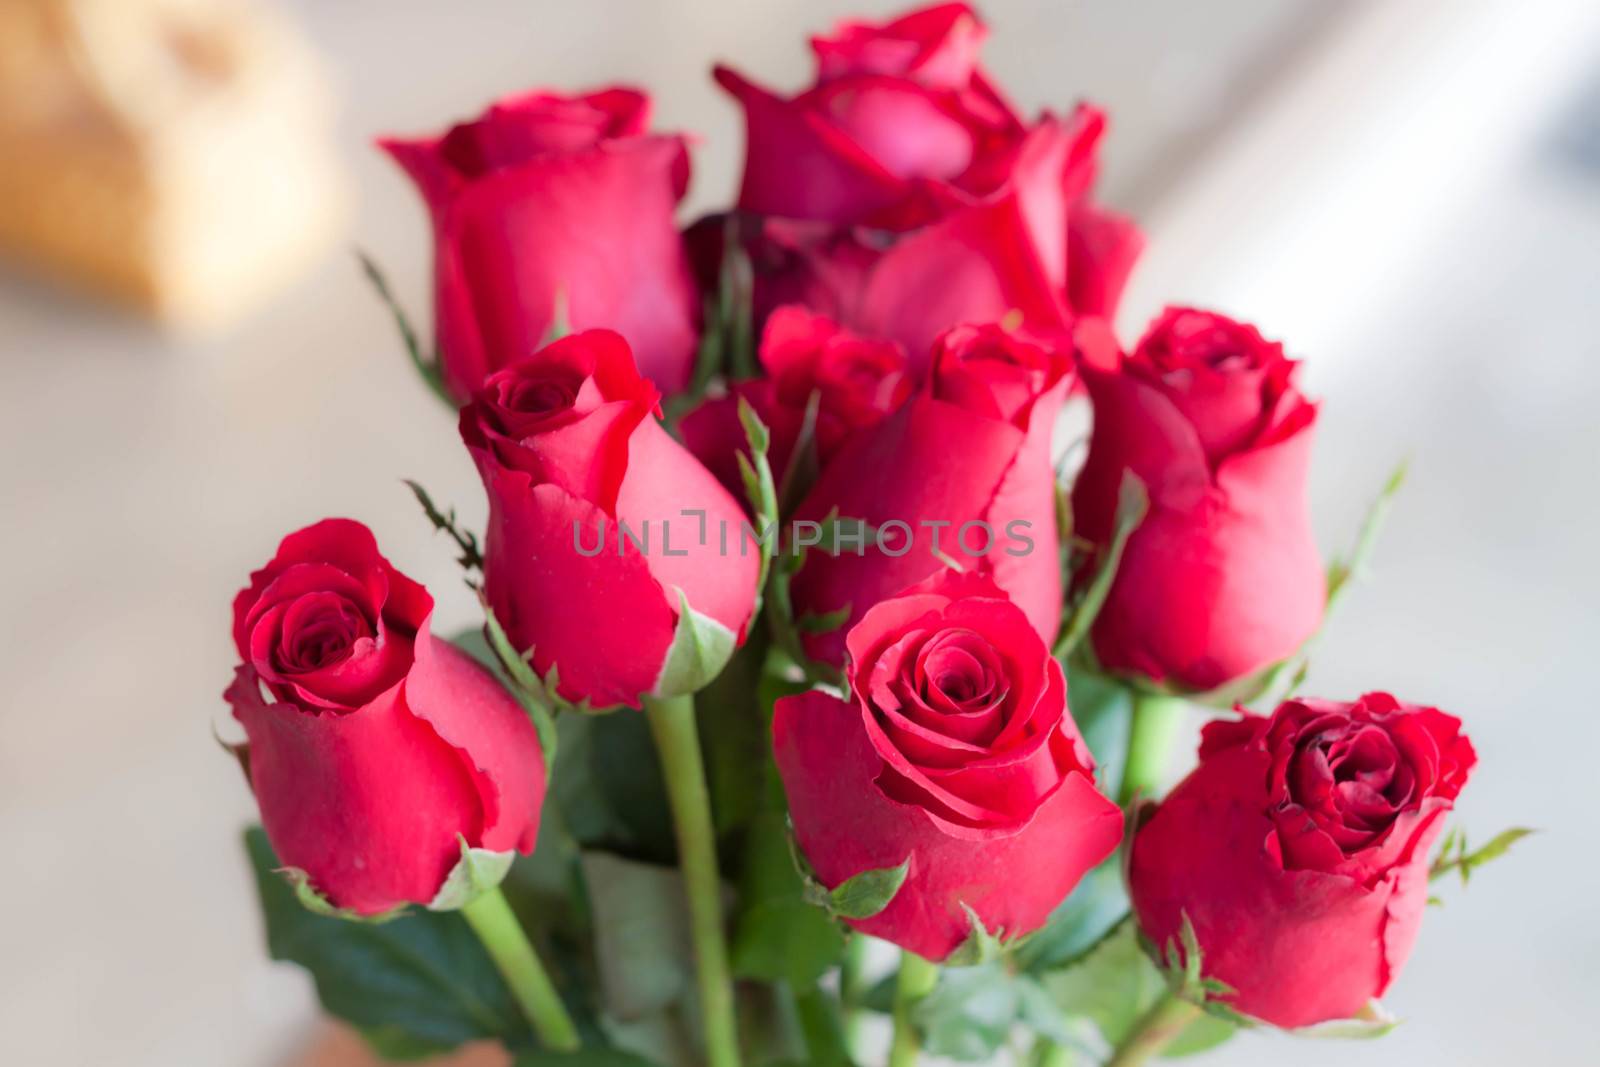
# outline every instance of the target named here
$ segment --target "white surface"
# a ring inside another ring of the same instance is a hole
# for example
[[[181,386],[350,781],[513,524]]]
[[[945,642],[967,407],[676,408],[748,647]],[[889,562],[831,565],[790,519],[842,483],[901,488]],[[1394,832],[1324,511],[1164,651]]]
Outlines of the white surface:
[[[1441,178],[1400,141],[1329,143],[1305,128],[1247,183],[1212,177],[1151,217],[1157,244],[1130,301],[1204,297],[1266,324],[1312,362],[1312,387],[1326,398],[1314,490],[1325,549],[1341,548],[1395,457],[1411,454],[1413,475],[1376,557],[1374,581],[1352,593],[1315,662],[1313,688],[1333,696],[1383,686],[1466,717],[1483,758],[1462,816],[1480,836],[1514,822],[1548,830],[1432,915],[1392,1004],[1410,1022],[1379,1044],[1295,1046],[1247,1036],[1212,1062],[1409,1063],[1584,1063],[1600,965],[1593,761],[1600,745],[1589,677],[1599,592],[1593,559],[1600,375],[1591,293],[1600,271],[1600,175],[1560,169],[1547,150],[1563,76],[1549,49],[1583,42],[1520,5],[1498,48],[1484,51],[1482,4],[1462,31],[1479,49],[1431,51],[1428,35],[1367,41],[1375,67],[1412,66],[1450,94],[1404,98],[1417,127],[1462,131],[1480,118],[1491,133],[1468,169]],[[265,962],[236,832],[251,812],[238,772],[207,737],[231,663],[228,599],[286,530],[331,513],[370,523],[396,563],[435,590],[442,630],[470,619],[472,602],[398,479],[415,476],[478,523],[480,490],[449,418],[410,377],[385,314],[341,257],[230,338],[182,346],[8,275],[0,292],[0,604],[0,848],[0,1059],[15,1064],[271,1064],[296,1045],[313,1007],[302,975]],[[364,142],[374,131],[429,129],[499,93],[536,83],[576,86],[627,75],[657,91],[662,125],[701,130],[696,203],[708,206],[734,184],[739,120],[704,74],[713,57],[786,87],[804,77],[803,33],[860,4],[404,3],[302,1],[299,7],[345,83],[345,144],[362,198],[357,239],[378,254],[412,307],[424,307],[427,235],[412,191]],[[1117,109],[1111,186],[1127,190],[1189,130],[1208,121],[1249,54],[1288,26],[1287,4],[1125,6],[1039,2],[990,5],[992,65],[1026,105],[1093,94]],[[1362,199],[1333,195],[1386,159],[1433,174],[1425,185],[1356,183],[1389,212],[1362,235]],[[1320,210],[1341,203],[1339,225],[1296,229],[1276,245],[1242,223]],[[1368,93],[1350,122],[1389,114],[1391,101]],[[1411,205],[1432,221],[1395,231]],[[1314,149],[1321,178],[1291,164]],[[1331,231],[1341,255],[1316,255]]]

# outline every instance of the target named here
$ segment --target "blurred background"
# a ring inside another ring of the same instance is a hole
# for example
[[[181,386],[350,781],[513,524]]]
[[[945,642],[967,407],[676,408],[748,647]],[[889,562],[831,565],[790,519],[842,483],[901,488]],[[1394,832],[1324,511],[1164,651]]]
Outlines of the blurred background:
[[[414,477],[481,526],[481,491],[450,417],[420,385],[350,250],[373,252],[414,316],[426,322],[430,237],[411,185],[369,145],[375,133],[430,131],[512,89],[633,81],[656,94],[659,126],[700,135],[687,217],[732,198],[742,151],[740,118],[706,73],[721,58],[779,86],[799,86],[810,65],[804,39],[843,15],[887,13],[907,5],[876,0],[473,0],[304,0],[249,5],[147,0],[0,0],[0,245],[14,250],[0,269],[0,909],[0,1060],[21,1066],[332,1063],[343,1038],[319,1020],[304,973],[266,960],[239,829],[253,816],[247,788],[211,739],[231,661],[229,600],[285,531],[332,513],[367,521],[399,567],[435,589],[443,633],[473,620],[475,604],[399,478]],[[1340,607],[1314,657],[1309,690],[1334,697],[1382,687],[1464,717],[1483,759],[1459,817],[1480,839],[1512,823],[1544,830],[1434,911],[1388,1006],[1407,1022],[1385,1040],[1356,1047],[1247,1034],[1198,1063],[1591,1063],[1600,990],[1600,822],[1591,811],[1600,726],[1589,676],[1597,627],[1600,421],[1600,6],[1589,0],[1212,0],[989,0],[987,64],[1025,110],[1091,97],[1111,110],[1103,199],[1140,217],[1152,244],[1122,308],[1125,338],[1166,302],[1199,302],[1252,321],[1308,361],[1310,391],[1325,398],[1312,491],[1324,551],[1342,550],[1393,464],[1409,456],[1412,471],[1363,585]],[[85,288],[152,313],[163,325],[85,295]]]

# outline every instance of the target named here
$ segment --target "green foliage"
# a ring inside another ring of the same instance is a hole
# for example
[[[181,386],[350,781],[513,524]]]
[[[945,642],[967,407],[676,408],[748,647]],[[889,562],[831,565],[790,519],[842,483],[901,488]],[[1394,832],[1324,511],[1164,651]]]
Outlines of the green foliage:
[[[358,249],[356,254],[364,274],[390,312],[401,335],[402,341],[415,370],[426,385],[453,412],[458,406],[446,391],[437,355],[426,355],[419,337],[392,291],[382,270],[368,254]]]
[[[588,852],[582,856],[582,867],[592,912],[593,944],[600,985],[602,1012],[608,1017],[625,1021],[641,1019],[679,1002],[693,984],[693,953],[682,881],[677,869],[632,861],[605,852]]]
[[[458,914],[417,910],[382,924],[360,923],[314,914],[300,905],[293,890],[277,873],[279,864],[262,830],[252,827],[243,838],[254,869],[271,959],[295,962],[310,972],[324,1010],[362,1030],[383,1053],[416,1056],[449,1050],[467,1041],[490,1038],[516,1048],[533,1040],[514,1000],[472,931]]]
[[[998,960],[980,965],[943,971],[935,988],[912,1008],[912,1019],[922,1036],[928,1054],[971,1062],[985,1062],[992,1059],[1020,1024],[1046,1039],[1070,1046],[1078,1042],[1070,1020],[1035,977],[1013,974]]]
[[[1115,1047],[1127,1039],[1142,1016],[1170,991],[1189,980],[1189,964],[1182,960],[1176,978],[1155,965],[1142,947],[1134,922],[1124,921],[1075,965],[1042,974],[1041,982],[1066,1015],[1091,1020],[1107,1047]],[[1199,1016],[1168,1046],[1167,1056],[1199,1052],[1227,1040],[1237,1028],[1234,1023],[1208,1014]],[[1192,954],[1197,982],[1200,956],[1197,950]]]
[[[791,856],[785,815],[780,811],[767,809],[753,818],[746,836],[745,859],[739,887],[739,909],[730,948],[732,967],[739,978],[787,982],[797,989],[806,989],[842,958],[845,936],[830,916],[807,899],[805,883]]]
[[[1053,652],[1058,658],[1065,659],[1078,647],[1087,635],[1109,592],[1129,538],[1150,509],[1148,493],[1142,481],[1131,470],[1125,472],[1120,486],[1112,536],[1093,576],[1077,597],[1069,602]]]
[[[438,530],[446,533],[455,543],[460,554],[456,562],[465,570],[482,572],[483,559],[476,534],[460,526],[454,507],[442,512],[431,496],[417,481],[403,478],[403,483],[411,490],[431,524]],[[467,585],[472,588],[477,587],[469,577]]]
[[[1514,827],[1501,832],[1480,848],[1469,851],[1466,832],[1456,827],[1448,831],[1441,842],[1438,853],[1429,868],[1430,881],[1438,879],[1453,871],[1457,872],[1463,885],[1467,885],[1474,870],[1506,854],[1515,842],[1535,832],[1530,828]]]
[[[1068,966],[1090,952],[1128,916],[1129,903],[1122,877],[1120,856],[1114,854],[1087,873],[1070,895],[1055,910],[1045,924],[1016,949],[1018,965],[1028,972],[1040,972]]]

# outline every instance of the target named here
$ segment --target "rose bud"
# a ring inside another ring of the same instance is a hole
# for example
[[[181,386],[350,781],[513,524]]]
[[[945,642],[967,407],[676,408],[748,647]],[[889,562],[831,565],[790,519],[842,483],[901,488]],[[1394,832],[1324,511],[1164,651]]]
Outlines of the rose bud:
[[[745,109],[748,152],[738,208],[766,219],[740,219],[740,233],[754,266],[756,313],[773,306],[767,292],[810,306],[869,334],[897,339],[917,358],[943,329],[961,322],[999,320],[1015,308],[1031,333],[1062,334],[1074,315],[1111,315],[1143,240],[1129,221],[1095,206],[1088,195],[1096,174],[1095,148],[1105,123],[1101,111],[1084,105],[1065,122],[1046,115],[1030,127],[1021,120],[976,61],[986,29],[965,4],[946,4],[913,13],[880,26],[850,21],[812,43],[818,60],[816,85],[789,100],[777,96],[722,67],[715,77]],[[863,227],[892,234],[850,233],[848,227]],[[861,284],[864,259],[871,264],[868,285]],[[794,228],[795,221],[808,221],[822,228]]]
[[[636,352],[642,371],[666,391],[678,390],[688,379],[696,344],[698,305],[673,211],[686,190],[690,166],[683,137],[648,133],[651,100],[632,88],[610,88],[576,97],[538,91],[497,101],[475,120],[458,124],[441,136],[379,141],[415,181],[432,214],[435,235],[436,323],[445,384],[452,396],[465,401],[489,374],[535,349],[548,337],[560,313],[573,328],[604,326],[622,331]]]
[[[517,650],[532,654],[533,669],[564,699],[597,707],[638,706],[641,695],[670,696],[691,692],[713,676],[744,633],[753,609],[759,566],[758,545],[741,534],[746,518],[738,503],[694,457],[668,435],[657,419],[659,394],[636,370],[627,343],[614,331],[590,330],[563,338],[492,374],[461,416],[460,430],[482,477],[490,505],[485,552],[485,590],[489,605]]]
[[[1072,494],[1074,535],[1102,547],[1113,535],[1119,487],[1126,470],[1140,478],[1149,493],[1149,512],[1132,533],[1091,636],[1101,666],[1190,690],[1211,690],[1289,656],[1319,627],[1325,600],[1324,568],[1312,538],[1305,482],[1317,409],[1294,386],[1298,365],[1250,326],[1207,312],[1179,308],[1166,311],[1125,359],[1100,331],[1083,331],[1083,375],[1093,404],[1094,422],[1087,458]]]
[[[268,838],[281,861],[329,906],[367,917],[410,903],[445,905],[439,894],[466,847],[501,852],[533,850],[546,786],[546,764],[535,729],[520,703],[473,659],[429,632],[432,597],[380,555],[370,530],[353,520],[329,519],[290,535],[234,601],[234,639],[242,662],[225,696],[248,736],[244,762]]]
[[[972,915],[991,933],[1013,938],[1037,929],[1086,872],[1116,849],[1122,833],[1122,812],[1095,789],[1092,759],[1068,712],[1064,674],[1022,612],[984,577],[948,573],[872,608],[850,632],[847,700],[817,690],[777,701],[773,726],[774,748],[797,841],[818,880],[830,889],[861,873],[909,864],[905,880],[880,913],[850,921],[853,927],[935,961],[943,960],[973,933]]]
[[[828,464],[796,512],[798,545],[811,533],[803,523],[821,524],[828,518],[864,521],[872,529],[865,538],[849,539],[849,523],[837,527],[838,545],[824,527],[791,584],[796,613],[823,616],[849,608],[845,628],[806,636],[806,652],[814,658],[837,665],[844,656],[844,632],[878,602],[948,567],[989,576],[1021,609],[1045,642],[1053,640],[1060,621],[1062,594],[1050,443],[1055,420],[1072,380],[1070,357],[990,326],[960,326],[945,333],[936,347],[932,372],[922,389],[879,425],[855,435]]]
[[[1129,878],[1132,901],[1141,928],[1157,946],[1179,939],[1185,915],[1194,928],[1203,973],[1235,990],[1225,998],[1236,1010],[1284,1028],[1354,1017],[1386,990],[1411,951],[1428,897],[1429,850],[1477,758],[1457,719],[1436,709],[1400,703],[1386,693],[1371,693],[1352,703],[1310,699],[1287,700],[1269,717],[1246,714],[1242,721],[1214,721],[1203,729],[1199,765],[1158,807],[1134,837]]]
[[[680,420],[679,429],[685,443],[735,496],[743,492],[736,454],[749,449],[738,413],[738,400],[746,400],[772,433],[768,457],[775,478],[783,483],[796,462],[825,464],[855,433],[877,424],[913,392],[905,353],[896,343],[862,338],[824,317],[797,306],[784,306],[767,320],[758,352],[765,378],[735,383],[728,394],[708,400]],[[816,402],[809,460],[793,454],[804,431],[809,406]]]

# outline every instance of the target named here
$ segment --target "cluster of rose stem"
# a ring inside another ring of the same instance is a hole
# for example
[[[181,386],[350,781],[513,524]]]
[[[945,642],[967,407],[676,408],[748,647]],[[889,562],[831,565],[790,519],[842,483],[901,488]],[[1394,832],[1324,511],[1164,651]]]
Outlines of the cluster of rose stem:
[[[932,991],[938,979],[939,969],[937,965],[910,951],[903,951],[897,977],[893,1003],[893,1035],[887,1067],[911,1067],[916,1063],[920,1049],[920,1041],[911,1017],[915,1003]]]
[[[1184,699],[1160,694],[1135,692],[1132,701],[1128,745],[1118,791],[1118,803],[1126,809],[1138,800],[1153,797],[1163,786],[1175,745],[1184,726],[1188,705]],[[1170,992],[1137,1020],[1104,1067],[1135,1067],[1162,1050],[1193,1020],[1200,1008]],[[1037,1061],[1039,1067],[1063,1067],[1074,1060],[1069,1050],[1055,1042],[1044,1042]]]
[[[501,891],[496,887],[482,893],[462,908],[462,915],[478,936],[544,1046],[553,1051],[572,1052],[580,1049],[579,1035],[554,985]]]
[[[676,833],[681,869],[687,894],[703,1021],[708,1067],[739,1067],[733,987],[723,929],[722,903],[714,834],[704,763],[699,742],[692,696],[645,698],[643,702],[663,771]]]

